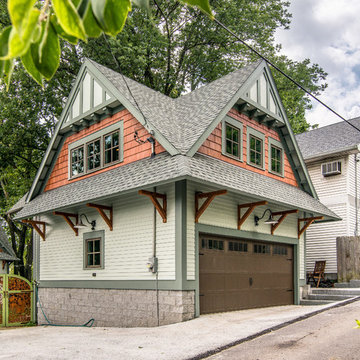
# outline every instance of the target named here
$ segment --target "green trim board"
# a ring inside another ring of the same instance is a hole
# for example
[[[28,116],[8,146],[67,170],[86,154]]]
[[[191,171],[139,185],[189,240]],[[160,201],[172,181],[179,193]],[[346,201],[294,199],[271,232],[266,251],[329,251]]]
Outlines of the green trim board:
[[[234,159],[241,162],[243,161],[243,124],[239,121],[227,115],[226,115],[222,121],[222,154],[227,157]],[[239,155],[238,157],[230,154],[226,152],[226,124],[228,124],[238,129],[239,131]]]

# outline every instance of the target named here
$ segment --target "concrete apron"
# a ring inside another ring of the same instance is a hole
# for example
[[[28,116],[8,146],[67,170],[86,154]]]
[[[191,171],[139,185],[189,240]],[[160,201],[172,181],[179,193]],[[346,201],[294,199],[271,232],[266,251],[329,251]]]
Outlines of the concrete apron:
[[[359,297],[335,303],[318,306],[285,306],[247,310],[225,313],[205,315],[191,321],[154,328],[108,328],[58,327],[44,326],[6,330],[0,330],[0,343],[7,344],[1,355],[1,359],[14,358],[39,359],[97,359],[101,358],[122,359],[200,359],[235,345],[327,310],[337,306],[342,306],[354,301],[360,300]]]

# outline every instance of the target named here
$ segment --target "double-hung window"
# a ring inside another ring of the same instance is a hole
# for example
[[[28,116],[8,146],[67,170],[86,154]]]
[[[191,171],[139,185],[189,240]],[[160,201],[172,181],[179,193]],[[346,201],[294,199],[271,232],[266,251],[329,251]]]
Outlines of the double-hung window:
[[[69,178],[73,178],[98,170],[107,166],[115,164],[123,160],[123,123],[122,121],[92,134],[69,145]]]
[[[247,163],[250,165],[264,170],[265,158],[264,143],[265,145],[265,135],[259,131],[247,125]]]
[[[230,157],[240,161],[242,161],[242,142],[243,126],[241,122],[226,115],[222,123],[222,154],[228,157]]]
[[[269,168],[269,172],[275,174],[275,175],[284,176],[284,151],[281,142],[270,137],[268,138],[269,148]]]

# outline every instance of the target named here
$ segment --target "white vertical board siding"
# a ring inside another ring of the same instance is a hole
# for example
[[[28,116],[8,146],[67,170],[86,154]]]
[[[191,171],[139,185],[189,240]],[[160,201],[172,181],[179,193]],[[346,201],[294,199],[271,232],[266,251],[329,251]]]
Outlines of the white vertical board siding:
[[[146,265],[148,258],[152,256],[153,226],[154,207],[148,197],[136,194],[120,197],[113,201],[113,231],[110,230],[96,210],[83,207],[79,213],[85,213],[90,220],[96,219],[96,230],[105,230],[105,246],[104,269],[83,269],[83,233],[92,231],[89,229],[79,229],[79,236],[77,237],[61,216],[50,216],[43,219],[47,222],[47,230],[46,241],[41,241],[40,252],[40,280],[147,280],[154,279],[154,275],[148,271]],[[163,223],[162,219],[157,213],[157,245],[156,249],[159,262],[159,280],[175,280],[175,197],[174,184],[156,189],[159,193],[167,193],[167,223]],[[91,276],[95,271],[96,277]]]
[[[217,196],[201,216],[198,223],[232,229],[237,229],[237,205],[257,201],[253,199],[232,193],[229,194]],[[214,189],[197,183],[188,182],[187,207],[188,207],[187,214],[187,276],[189,280],[195,278],[195,217],[194,204],[195,192],[207,192],[214,191]],[[259,222],[259,226],[254,225],[254,215],[261,217],[265,209],[269,208],[273,211],[280,211],[285,209],[278,206],[272,205],[264,205],[256,208],[254,212],[250,215],[241,228],[242,230],[267,234],[271,234],[271,225],[264,224],[265,218]],[[298,214],[290,214],[278,228],[273,237],[273,241],[276,242],[278,236],[290,237],[297,239],[297,222]],[[304,245],[299,252],[299,262],[302,274],[304,272]],[[247,210],[242,209],[242,214]],[[204,200],[200,200],[200,206]]]

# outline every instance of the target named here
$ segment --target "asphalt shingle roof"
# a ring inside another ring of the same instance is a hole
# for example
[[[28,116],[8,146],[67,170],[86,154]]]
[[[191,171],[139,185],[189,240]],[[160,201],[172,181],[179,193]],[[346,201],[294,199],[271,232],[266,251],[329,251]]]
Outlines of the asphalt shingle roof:
[[[302,154],[305,160],[318,156],[343,150],[352,146],[360,144],[360,131],[358,131],[344,121],[326,126],[296,135],[296,139]],[[360,129],[360,117],[348,121]]]
[[[24,218],[33,216],[37,214],[82,204],[87,202],[109,198],[126,191],[149,187],[155,184],[186,177],[194,180],[211,184],[254,197],[285,205],[287,207],[294,208],[317,214],[321,214],[333,219],[338,219],[337,215],[311,196],[298,188],[268,177],[204,155],[198,154],[191,158],[183,155],[170,156],[166,153],[161,153],[153,159],[143,159],[91,177],[43,193],[24,206],[22,210],[17,214],[16,218]]]
[[[134,106],[138,109],[140,108],[146,119],[157,128],[168,141],[183,154],[190,150],[201,135],[205,132],[208,127],[230,101],[255,69],[262,63],[259,61],[235,71],[192,92],[174,99],[164,95],[101,65],[91,61],[91,62],[127,99]],[[131,90],[130,94],[127,84]]]
[[[13,261],[18,260],[15,253],[14,252],[8,241],[8,239],[4,230],[0,224],[0,248],[4,251],[0,252],[0,260]]]

